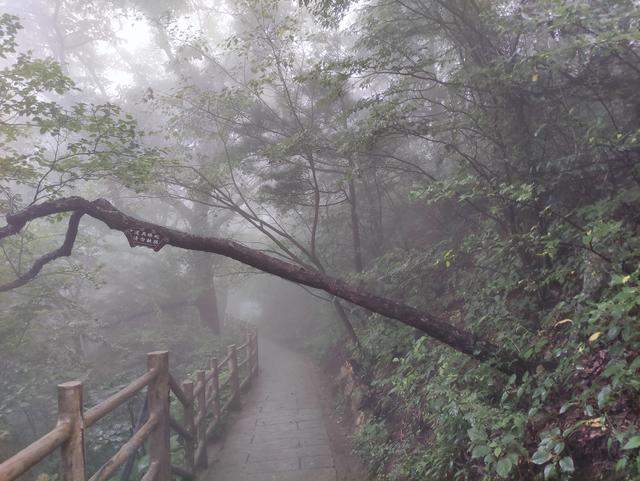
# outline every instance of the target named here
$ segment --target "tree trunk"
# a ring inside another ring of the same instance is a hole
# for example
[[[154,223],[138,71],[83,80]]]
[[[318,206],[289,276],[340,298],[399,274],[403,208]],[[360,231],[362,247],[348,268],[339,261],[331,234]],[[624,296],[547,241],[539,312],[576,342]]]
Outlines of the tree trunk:
[[[347,331],[349,338],[354,345],[359,348],[360,346],[359,340],[351,322],[344,308],[338,299],[334,297],[333,304],[334,308],[340,320],[341,320]]]
[[[194,252],[189,258],[191,278],[195,281],[191,291],[196,293],[195,304],[198,310],[202,324],[211,329],[213,333],[220,334],[223,325],[224,311],[220,309],[219,297],[215,283],[214,273],[215,269],[215,259],[211,256],[201,252]],[[217,232],[216,226],[212,227],[209,218],[210,207],[202,203],[196,202],[188,212],[187,218],[192,232],[203,235],[211,231]]]
[[[490,341],[435,315],[351,285],[340,279],[329,276],[311,267],[291,263],[228,239],[198,236],[137,219],[122,212],[104,198],[92,202],[80,197],[67,197],[32,205],[17,213],[6,215],[8,225],[0,229],[0,239],[18,233],[28,221],[54,214],[73,211],[65,241],[60,248],[39,258],[28,272],[17,279],[0,287],[0,292],[24,285],[36,276],[45,264],[60,257],[70,255],[77,233],[80,216],[88,215],[103,222],[112,229],[124,232],[130,229],[154,230],[164,243],[183,249],[213,253],[230,258],[257,269],[306,286],[319,289],[386,317],[392,318],[417,329],[460,352],[480,361],[490,361],[503,372],[520,374],[534,370],[538,362],[524,360],[516,353],[494,344]],[[554,364],[541,361],[543,365],[553,368]]]
[[[216,291],[213,284],[207,289],[203,290],[197,298],[195,303],[198,310],[202,323],[211,329],[216,334],[220,334],[222,326],[218,305]]]

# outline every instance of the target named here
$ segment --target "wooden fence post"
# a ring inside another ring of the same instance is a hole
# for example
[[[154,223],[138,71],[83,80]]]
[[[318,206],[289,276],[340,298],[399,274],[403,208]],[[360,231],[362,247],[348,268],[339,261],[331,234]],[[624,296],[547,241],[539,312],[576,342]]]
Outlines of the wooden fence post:
[[[206,438],[206,373],[202,370],[198,370],[196,373],[196,384],[199,388],[197,395],[197,417],[198,421],[197,430],[197,452],[196,466],[203,469],[207,467],[208,463],[207,457]]]
[[[214,420],[217,422],[220,416],[220,403],[219,380],[218,358],[214,358],[211,360],[212,368],[212,387],[211,391],[213,398],[213,402],[212,409]]]
[[[252,381],[253,373],[253,365],[254,361],[253,354],[253,335],[251,331],[247,332],[246,349],[246,358],[245,356],[247,367],[247,384],[249,387]]]
[[[238,363],[237,352],[235,344],[233,344],[228,346],[229,362],[229,374],[230,378],[231,398],[231,406],[238,408],[239,401],[239,382]]]
[[[58,422],[67,423],[71,424],[71,431],[68,439],[61,447],[60,477],[62,481],[85,481],[86,476],[85,465],[84,438],[83,403],[83,384],[78,381],[73,381],[58,385]]]
[[[254,331],[254,349],[255,363],[256,375],[260,374],[259,373],[259,354],[258,335],[258,331],[256,328]]]
[[[192,381],[184,381],[182,384],[182,388],[188,401],[184,408],[184,417],[183,421],[185,426],[191,437],[191,439],[185,439],[185,462],[188,470],[193,473],[195,466],[195,452],[196,432],[194,420],[194,385]]]
[[[159,417],[157,425],[148,438],[149,466],[157,462],[158,470],[155,481],[171,481],[170,437],[169,424],[169,351],[155,351],[147,354],[148,369],[158,369],[158,374],[148,387],[148,402],[149,416],[155,415]]]

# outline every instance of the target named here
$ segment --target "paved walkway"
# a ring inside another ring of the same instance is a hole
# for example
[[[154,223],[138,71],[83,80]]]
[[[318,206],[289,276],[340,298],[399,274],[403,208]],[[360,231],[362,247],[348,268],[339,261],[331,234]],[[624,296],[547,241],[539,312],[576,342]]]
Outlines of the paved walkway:
[[[243,401],[243,409],[232,417],[221,448],[209,454],[209,469],[198,477],[202,481],[336,481],[336,471],[334,465],[334,456],[330,444],[314,373],[301,356],[275,344],[262,337],[260,341],[260,361],[261,373]]]

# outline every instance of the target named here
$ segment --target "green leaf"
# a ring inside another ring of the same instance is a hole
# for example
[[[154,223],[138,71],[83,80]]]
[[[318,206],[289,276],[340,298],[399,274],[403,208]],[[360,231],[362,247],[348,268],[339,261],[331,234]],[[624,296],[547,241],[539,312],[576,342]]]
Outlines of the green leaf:
[[[611,391],[611,387],[608,385],[601,389],[597,396],[598,407],[601,408],[601,409],[607,405],[610,399]]]
[[[559,461],[559,464],[562,471],[565,472],[569,473],[574,472],[575,469],[573,460],[570,456],[566,456]]]
[[[557,455],[561,453],[564,449],[565,447],[565,443],[561,441],[557,443],[556,443],[553,449],[553,452]]]
[[[485,433],[481,430],[477,428],[471,428],[467,430],[467,432],[469,437],[472,442],[481,441],[485,439],[486,439],[486,433]]]
[[[639,447],[640,447],[640,435],[636,435],[636,436],[631,437],[627,442],[622,448],[624,450],[628,450],[635,449]]]
[[[557,472],[555,464],[547,464],[549,465],[545,466],[544,473],[544,480],[551,479],[557,476]]]
[[[531,459],[531,460],[534,464],[541,465],[549,461],[552,457],[551,453],[549,452],[545,449],[538,449],[534,454]]]
[[[623,457],[616,462],[615,467],[615,471],[619,472],[620,471],[624,470],[626,466],[628,461],[626,457]]]
[[[508,458],[503,458],[498,461],[498,462],[496,466],[496,471],[499,476],[503,478],[509,477],[508,476],[513,466],[511,460]]]
[[[559,414],[564,414],[573,404],[574,406],[574,402],[568,402],[564,404],[563,404],[560,409]]]
[[[483,457],[490,453],[490,450],[488,446],[484,445],[481,445],[474,447],[472,451],[472,459],[479,458]]]

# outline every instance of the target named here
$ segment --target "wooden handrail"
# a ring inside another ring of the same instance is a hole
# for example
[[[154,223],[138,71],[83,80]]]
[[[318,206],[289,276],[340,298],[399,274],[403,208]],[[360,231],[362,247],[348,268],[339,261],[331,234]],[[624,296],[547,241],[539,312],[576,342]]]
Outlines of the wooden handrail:
[[[169,418],[170,414],[169,393],[169,351],[157,351],[147,354],[147,367],[149,371],[158,369],[158,375],[147,388],[147,396],[149,413],[158,413],[159,418],[157,426],[150,434],[147,446],[147,450],[150,463],[158,462],[158,472],[156,476],[156,481],[171,481],[170,462],[171,455],[170,448],[170,435]]]
[[[216,417],[215,417],[207,428],[206,435],[207,440],[212,438],[215,431],[218,426],[219,420],[220,422],[220,417],[218,416]]]
[[[247,377],[240,382],[240,387],[239,387],[241,391],[244,391],[246,387],[250,384],[251,380],[251,375],[247,375]]]
[[[212,405],[218,397],[219,395],[218,389],[211,389],[209,397],[207,397],[205,402],[208,408],[209,406],[213,407]]]
[[[195,464],[197,468],[203,469],[207,468],[208,464],[206,446],[206,392],[205,370],[198,370],[196,373],[196,386],[194,389],[194,399],[197,400],[197,414],[195,417],[194,423],[196,427],[196,434],[198,446],[195,453]],[[196,393],[198,386],[198,384],[201,389]]]
[[[194,423],[196,426],[200,425],[205,418],[206,416],[206,412],[203,410],[196,415],[194,419]]]
[[[238,363],[238,368],[244,367],[247,363],[248,361],[249,363],[249,359],[247,358],[243,360]]]
[[[205,376],[206,380],[207,383],[212,380],[213,380],[214,376],[219,375],[220,370],[220,366],[216,362],[215,366],[217,367],[214,370],[213,368],[207,371]]]
[[[60,481],[85,481],[85,429],[91,426],[146,387],[147,398],[145,404],[150,414],[145,423],[142,417],[132,437],[123,444],[113,456],[91,477],[88,481],[106,481],[126,462],[132,463],[140,447],[146,442],[150,466],[140,481],[171,481],[172,473],[186,479],[194,479],[198,469],[207,468],[207,440],[214,434],[223,414],[233,407],[239,406],[240,394],[258,372],[257,363],[257,336],[249,333],[248,340],[237,349],[234,345],[228,346],[228,354],[219,364],[215,358],[208,361],[209,371],[196,371],[197,382],[187,381],[180,385],[169,372],[169,351],[159,351],[148,354],[148,371],[122,389],[83,413],[83,385],[78,380],[58,385],[58,422],[50,432],[0,464],[0,481],[13,481],[60,447],[61,458]],[[181,436],[185,444],[185,468],[170,465],[171,456],[169,438],[171,428]],[[169,414],[170,392],[173,392],[183,407],[182,424]],[[229,396],[222,407],[220,398],[222,387],[228,385]],[[220,382],[219,373],[226,364],[229,368],[229,374],[224,382]],[[240,382],[240,368],[249,363],[248,375]],[[238,350],[247,348],[247,353],[239,363]],[[207,426],[207,418],[210,413],[213,420]]]
[[[146,473],[144,475],[141,479],[141,481],[153,481],[155,480],[159,470],[159,466],[158,462],[152,462],[149,466]]]
[[[84,432],[83,407],[83,387],[81,382],[77,381],[73,381],[58,385],[58,421],[64,423],[69,423],[70,427],[70,433],[68,437],[61,446],[60,453],[60,477],[62,481],[85,481]]]
[[[230,359],[231,355],[229,352],[219,363],[218,366],[218,370],[220,371],[223,369],[225,365],[227,365]]]
[[[233,397],[231,397],[225,402],[221,408],[221,413],[226,413],[230,408],[233,404],[235,400]]]
[[[194,385],[192,381],[183,381],[182,388],[190,401],[188,404],[184,406],[183,413],[183,419],[186,429],[192,437],[185,439],[185,461],[187,469],[193,471],[195,468],[195,436],[196,430],[194,420],[194,394],[193,396]]]
[[[206,440],[199,443],[195,452],[196,468],[200,470],[202,469],[206,469],[206,466],[203,465],[203,460],[206,460],[207,448]]]
[[[124,444],[121,447],[116,454],[112,457],[88,480],[91,481],[106,481],[115,471],[119,467],[138,449],[150,435],[159,423],[160,419],[160,412],[152,412],[145,424]]]
[[[220,394],[219,371],[217,360],[215,357],[211,361],[212,369],[210,397],[208,401],[208,406],[210,405],[214,419],[218,420],[221,414],[220,407]],[[210,433],[209,428],[207,428],[207,439]]]
[[[140,409],[137,418],[137,420],[134,426],[133,433],[137,432],[143,425],[146,421],[148,417],[148,398],[146,398]],[[123,469],[120,475],[120,481],[129,481],[134,465],[136,458],[135,454],[129,458],[125,464]]]
[[[23,474],[50,454],[67,440],[71,431],[71,423],[60,423],[48,433],[7,460],[0,464],[0,481],[10,481],[15,479]]]
[[[178,383],[170,373],[169,378],[169,383],[171,391],[175,394],[176,398],[181,402],[183,406],[187,406],[190,402],[187,396]]]
[[[196,382],[194,389],[194,397],[197,398],[200,393],[206,386],[206,380],[198,379]]]
[[[228,346],[228,350],[230,358],[229,361],[229,372],[230,386],[231,392],[230,397],[231,405],[235,407],[239,406],[238,401],[240,393],[240,383],[239,378],[238,359],[236,346],[232,344],[233,345]]]
[[[143,388],[153,381],[159,372],[152,369],[132,382],[123,389],[118,392],[87,411],[84,417],[85,427],[90,427],[103,417],[111,412],[137,393]]]
[[[188,432],[186,428],[181,425],[177,420],[170,416],[169,421],[170,427],[184,439],[189,440],[193,438],[193,436]]]
[[[192,479],[195,477],[194,473],[190,471],[180,467],[179,466],[171,465],[171,472],[185,479]]]
[[[228,384],[230,383],[231,378],[228,376],[227,378],[220,382],[220,388],[224,387]]]

